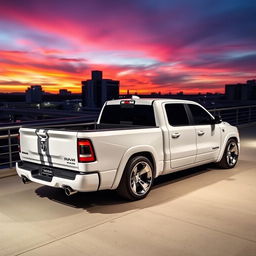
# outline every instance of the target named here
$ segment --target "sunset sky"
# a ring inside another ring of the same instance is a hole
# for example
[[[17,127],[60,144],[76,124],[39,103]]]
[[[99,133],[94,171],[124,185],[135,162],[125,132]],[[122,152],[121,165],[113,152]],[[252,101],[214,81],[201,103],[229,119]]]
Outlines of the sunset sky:
[[[160,92],[165,93],[182,91],[186,93],[211,92],[223,92],[225,83],[237,83],[256,78],[256,0],[250,0],[140,0],[7,0],[0,0],[0,92],[23,92],[29,85],[41,84],[46,92],[56,92],[61,88],[66,88],[74,92],[81,92],[81,80],[89,79],[91,70],[95,69],[102,70],[105,78],[121,80],[121,94],[128,90],[140,93]]]

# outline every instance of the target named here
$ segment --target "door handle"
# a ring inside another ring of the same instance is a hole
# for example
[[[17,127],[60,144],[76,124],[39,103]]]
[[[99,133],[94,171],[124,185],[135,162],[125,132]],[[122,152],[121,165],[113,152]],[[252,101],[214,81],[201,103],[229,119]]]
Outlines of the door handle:
[[[201,136],[205,134],[205,132],[203,131],[199,131],[198,134],[198,136]]]
[[[181,134],[177,132],[172,134],[172,138],[176,138],[180,137]]]

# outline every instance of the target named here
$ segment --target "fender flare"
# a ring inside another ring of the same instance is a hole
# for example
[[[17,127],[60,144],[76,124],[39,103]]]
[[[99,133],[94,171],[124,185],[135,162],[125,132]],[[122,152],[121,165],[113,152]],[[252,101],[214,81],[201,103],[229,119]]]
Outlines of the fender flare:
[[[155,177],[159,176],[163,169],[163,160],[161,160],[160,161],[159,156],[154,148],[148,145],[147,146],[143,145],[145,146],[138,146],[130,148],[125,152],[118,166],[115,178],[113,183],[111,189],[116,189],[118,186],[122,177],[125,167],[130,158],[134,155],[137,154],[144,152],[150,153],[151,154],[154,161],[155,169]]]
[[[218,162],[222,159],[224,152],[225,151],[228,140],[232,138],[236,138],[238,142],[238,148],[240,153],[240,142],[239,138],[236,133],[230,133],[228,134],[227,134],[222,144],[222,148],[221,149],[218,157],[216,161],[217,162]]]

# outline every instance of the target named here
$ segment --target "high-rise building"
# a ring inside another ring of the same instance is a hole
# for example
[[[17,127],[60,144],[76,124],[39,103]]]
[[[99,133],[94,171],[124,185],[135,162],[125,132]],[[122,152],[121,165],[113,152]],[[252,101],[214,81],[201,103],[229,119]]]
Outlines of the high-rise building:
[[[109,100],[116,99],[119,97],[119,81],[108,79],[103,79],[102,72],[103,71],[99,71],[95,70],[96,71],[92,71],[92,79],[80,82],[82,83],[82,102],[84,107],[95,108],[101,108],[105,101]]]
[[[26,102],[29,103],[41,103],[42,101],[42,97],[44,92],[43,91],[41,85],[34,85],[32,86],[26,90]]]
[[[66,96],[71,95],[71,91],[69,91],[66,89],[59,89],[59,95]]]
[[[227,84],[225,87],[225,94],[228,100],[251,100],[256,99],[256,80],[249,80],[244,84],[240,83],[236,84]]]

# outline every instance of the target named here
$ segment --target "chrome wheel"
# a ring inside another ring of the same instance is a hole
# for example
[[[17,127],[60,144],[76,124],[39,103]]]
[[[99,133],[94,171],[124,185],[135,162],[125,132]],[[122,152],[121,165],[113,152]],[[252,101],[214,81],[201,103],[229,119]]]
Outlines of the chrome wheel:
[[[141,161],[137,163],[136,164],[133,168],[130,175],[130,187],[133,193],[138,196],[141,196],[147,193],[151,187],[153,179],[153,171],[151,167],[148,163],[144,161]]]
[[[117,190],[118,194],[127,199],[131,201],[138,200],[145,198],[148,194],[153,184],[154,178],[154,167],[151,161],[147,157],[138,155],[130,158],[127,163],[125,168]]]
[[[239,155],[237,143],[236,144],[233,140],[232,143],[231,141],[227,148],[227,153],[226,157],[228,165],[231,167],[235,165],[238,159],[238,155]]]

